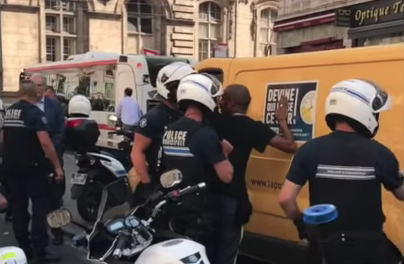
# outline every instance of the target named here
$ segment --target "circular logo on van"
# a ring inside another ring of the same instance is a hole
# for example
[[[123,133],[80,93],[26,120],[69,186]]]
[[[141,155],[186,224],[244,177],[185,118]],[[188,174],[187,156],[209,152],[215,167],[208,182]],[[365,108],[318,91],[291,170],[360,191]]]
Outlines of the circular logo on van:
[[[162,245],[164,247],[169,247],[177,245],[182,243],[184,241],[181,239],[174,239],[176,240],[171,240],[167,242]]]

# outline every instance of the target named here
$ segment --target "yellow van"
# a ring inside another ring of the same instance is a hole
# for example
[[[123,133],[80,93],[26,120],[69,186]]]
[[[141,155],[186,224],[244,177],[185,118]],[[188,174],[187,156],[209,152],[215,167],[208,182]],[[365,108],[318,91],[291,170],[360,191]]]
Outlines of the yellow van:
[[[403,159],[403,129],[404,49],[403,44],[369,47],[275,56],[260,58],[242,58],[210,59],[200,62],[197,67],[198,71],[213,74],[221,80],[224,86],[237,83],[247,86],[251,92],[252,100],[247,113],[251,118],[262,121],[277,131],[274,115],[275,106],[281,95],[288,96],[288,123],[299,145],[310,139],[329,133],[324,118],[324,102],[330,87],[341,80],[349,78],[368,78],[380,85],[392,95],[393,106],[391,111],[381,113],[380,128],[376,139],[391,149],[401,163]],[[277,202],[277,198],[292,156],[268,146],[265,153],[252,152],[246,174],[247,185],[254,211],[246,230],[244,241],[241,248],[247,254],[279,264],[304,264],[301,247],[299,246],[297,232],[292,222],[286,218]],[[404,252],[403,229],[403,203],[398,201],[389,192],[383,191],[383,208],[387,219],[384,226],[385,232],[398,249]],[[301,192],[298,202],[301,209],[308,206],[307,185]]]

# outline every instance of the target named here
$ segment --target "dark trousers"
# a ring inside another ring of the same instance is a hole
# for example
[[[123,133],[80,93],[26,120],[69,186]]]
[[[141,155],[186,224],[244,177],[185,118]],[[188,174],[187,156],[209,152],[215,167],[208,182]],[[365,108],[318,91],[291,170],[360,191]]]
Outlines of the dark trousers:
[[[191,197],[184,197],[181,206],[174,206],[168,210],[170,210],[169,216],[172,228],[175,233],[185,236],[205,246],[207,255],[209,260],[213,260],[215,256],[216,248],[215,238],[216,240],[215,231],[217,228],[217,211],[214,204],[204,197],[199,198]]]
[[[327,264],[393,264],[397,263],[387,245],[387,241],[383,233],[366,233],[351,232],[347,233],[338,233],[332,234],[323,239],[317,240],[317,246],[318,252],[322,254],[323,263],[318,259],[316,263]]]
[[[230,197],[226,196],[220,196],[217,200],[219,210],[218,214],[221,216],[218,219],[217,229],[215,237],[216,243],[215,252],[215,256],[212,260],[212,264],[235,264],[237,258],[239,246],[241,242],[243,233],[243,229],[241,225],[236,222],[236,218],[238,207],[238,201]]]
[[[21,248],[28,251],[31,247],[31,241],[34,248],[40,250],[46,247],[48,243],[47,224],[46,216],[47,217],[49,202],[49,179],[47,171],[36,168],[31,168],[20,166],[13,166],[13,168],[7,170],[8,179],[7,182],[9,189],[12,203],[13,225],[13,230],[16,238]],[[32,212],[31,237],[28,230],[28,226],[30,221],[30,216],[28,212],[29,200],[32,202]]]

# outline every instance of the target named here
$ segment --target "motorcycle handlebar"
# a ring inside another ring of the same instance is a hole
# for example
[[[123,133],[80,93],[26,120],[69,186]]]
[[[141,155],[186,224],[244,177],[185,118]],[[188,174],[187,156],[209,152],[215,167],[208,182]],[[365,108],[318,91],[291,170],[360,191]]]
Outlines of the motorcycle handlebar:
[[[152,237],[152,236],[144,226],[140,226],[137,230],[142,237],[147,240],[151,239]]]
[[[207,187],[205,183],[203,182],[198,184],[191,187],[187,187],[187,188],[180,190],[175,190],[168,193],[164,198],[164,199],[157,204],[152,211],[151,217],[147,220],[148,225],[150,225],[150,224],[156,216],[162,206],[164,206],[169,200],[173,200],[180,197],[191,193],[196,192],[199,190],[205,189]]]
[[[205,188],[206,188],[206,184],[203,182],[196,185],[195,185],[191,187],[180,190],[177,196],[178,197],[179,197],[192,193],[199,191],[197,190],[201,190]]]
[[[122,252],[126,244],[127,240],[127,238],[125,234],[121,233],[118,239],[113,255],[114,258],[118,259],[122,256]]]

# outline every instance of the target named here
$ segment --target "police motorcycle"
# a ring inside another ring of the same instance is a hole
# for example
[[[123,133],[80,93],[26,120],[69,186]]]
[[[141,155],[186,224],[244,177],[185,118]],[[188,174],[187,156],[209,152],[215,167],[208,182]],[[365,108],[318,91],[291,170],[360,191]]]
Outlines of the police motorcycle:
[[[0,264],[27,264],[27,258],[23,250],[20,248],[13,246],[6,246],[8,247],[4,247],[0,248]]]
[[[89,117],[91,110],[91,103],[84,95],[76,95],[69,101],[68,108],[68,117],[66,121],[66,129],[65,142],[66,148],[74,151],[75,163],[79,168],[77,172],[72,175],[71,180],[72,185],[71,192],[71,199],[76,200],[77,210],[82,219],[88,222],[93,222],[96,220],[98,207],[101,200],[102,191],[105,186],[117,179],[127,177],[127,173],[125,168],[120,161],[108,152],[97,150],[96,143],[100,134],[97,122]]]
[[[169,231],[157,231],[153,226],[153,222],[160,214],[166,205],[178,203],[183,196],[197,193],[205,188],[206,184],[202,182],[194,186],[189,186],[183,189],[175,189],[182,180],[182,173],[177,170],[172,170],[161,175],[160,182],[166,192],[160,191],[152,195],[146,203],[131,210],[125,215],[116,216],[117,208],[127,201],[128,187],[125,179],[119,179],[111,183],[103,189],[102,199],[98,211],[97,219],[91,231],[87,230],[73,238],[74,245],[78,247],[86,247],[88,259],[107,263],[118,260],[138,264],[166,264],[189,263],[199,263],[210,264],[204,246],[186,238]],[[65,219],[69,213],[59,211],[48,217],[48,224],[52,227],[59,227],[65,224],[57,219]],[[148,208],[142,213],[138,213],[143,206]],[[110,216],[115,214],[115,218]]]

